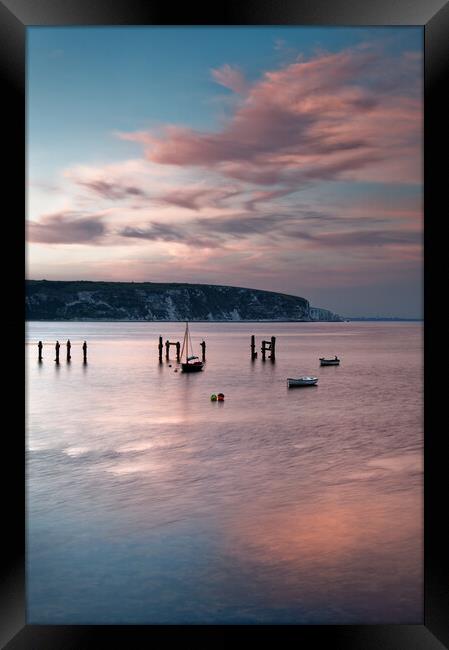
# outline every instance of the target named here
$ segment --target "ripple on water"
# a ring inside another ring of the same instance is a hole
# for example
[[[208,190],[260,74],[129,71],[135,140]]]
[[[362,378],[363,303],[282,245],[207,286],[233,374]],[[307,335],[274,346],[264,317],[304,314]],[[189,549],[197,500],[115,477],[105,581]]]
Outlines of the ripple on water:
[[[118,622],[129,623],[205,621],[233,623],[251,615],[255,622],[280,621],[293,623],[314,622],[418,622],[422,599],[422,390],[415,380],[422,367],[422,327],[418,325],[278,323],[198,324],[194,329],[198,339],[208,340],[208,365],[199,376],[184,376],[157,362],[157,337],[179,338],[180,324],[137,324],[34,323],[28,329],[34,339],[55,340],[65,332],[75,341],[91,337],[88,373],[77,361],[56,371],[46,358],[40,368],[29,362],[27,414],[27,513],[31,542],[28,547],[30,620],[37,623]],[[275,364],[248,360],[251,333],[260,341],[276,334],[278,354]],[[294,373],[319,375],[317,390],[288,391],[284,379]],[[337,353],[343,359],[340,368],[320,369],[318,357]],[[210,403],[210,393],[222,391],[227,396],[224,404]],[[36,350],[29,345],[26,352],[35,360]],[[57,606],[62,612],[58,621],[52,616]]]

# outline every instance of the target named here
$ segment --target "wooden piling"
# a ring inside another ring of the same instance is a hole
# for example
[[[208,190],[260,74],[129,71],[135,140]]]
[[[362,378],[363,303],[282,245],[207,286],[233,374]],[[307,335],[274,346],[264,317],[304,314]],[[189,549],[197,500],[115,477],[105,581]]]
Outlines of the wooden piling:
[[[87,342],[85,341],[84,340],[82,348],[83,350],[83,363],[86,364],[87,362]]]
[[[276,337],[272,336],[270,340],[263,340],[261,349],[262,353],[262,360],[265,361],[267,352],[270,352],[269,357],[271,361],[275,361],[275,347]]]
[[[41,362],[42,360],[42,352],[43,346],[42,341],[39,341],[38,346],[38,361]]]
[[[255,341],[255,335],[252,335],[251,338],[251,360],[255,360],[257,357],[257,353],[255,349],[256,346]]]
[[[272,336],[271,339],[271,346],[270,351],[271,349],[270,358],[273,363],[275,360],[275,351],[276,337]]]
[[[67,340],[66,346],[67,348],[67,354],[66,356],[67,362],[70,362],[71,358],[71,344],[70,340]]]
[[[170,342],[168,339],[165,343],[166,351],[166,360],[169,361],[169,356],[170,346],[175,346],[176,348],[176,357],[178,364],[180,361],[180,342]],[[162,349],[160,346],[159,351],[159,358],[161,362],[161,360]],[[160,344],[158,345],[161,345],[162,337],[160,337]]]
[[[56,357],[55,360],[58,365],[59,363],[59,358],[60,346],[59,341],[56,341],[55,348]]]
[[[200,345],[201,345],[202,351],[202,361],[205,362],[206,358],[206,342],[203,340]]]
[[[159,363],[162,363],[163,347],[163,339],[161,335],[159,338],[158,350],[159,352]]]

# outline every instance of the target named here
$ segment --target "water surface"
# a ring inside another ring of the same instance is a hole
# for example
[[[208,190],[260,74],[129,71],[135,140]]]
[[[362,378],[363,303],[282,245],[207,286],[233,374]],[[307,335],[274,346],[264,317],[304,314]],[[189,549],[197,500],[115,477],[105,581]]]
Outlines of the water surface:
[[[158,365],[158,336],[182,341],[184,325],[176,323],[33,323],[27,325],[27,576],[28,622],[32,624],[249,623],[422,623],[423,576],[422,473],[423,430],[422,323],[193,323],[190,330],[198,353],[201,339],[207,342],[207,363],[204,372],[187,376],[175,371],[175,361]],[[277,362],[250,361],[250,335],[255,333],[259,351],[261,340],[277,336]],[[318,387],[287,389],[285,378],[311,374],[319,377]],[[318,357],[340,355],[342,366],[319,368]],[[71,364],[66,364],[64,343],[69,337],[73,345]],[[61,364],[54,364],[54,340],[61,341]],[[37,340],[45,341],[43,363],[37,362]],[[82,340],[88,341],[88,364],[82,365]],[[225,393],[224,403],[209,401],[212,391]]]

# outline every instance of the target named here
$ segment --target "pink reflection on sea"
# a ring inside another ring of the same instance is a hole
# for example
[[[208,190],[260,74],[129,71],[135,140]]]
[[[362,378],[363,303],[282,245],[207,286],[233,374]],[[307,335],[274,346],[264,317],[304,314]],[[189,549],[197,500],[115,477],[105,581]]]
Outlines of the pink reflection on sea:
[[[191,330],[196,342],[207,339],[207,364],[199,376],[182,376],[174,361],[157,363],[157,343],[160,333],[176,341],[184,328],[175,323],[35,323],[28,326],[28,335],[34,339],[89,339],[89,365],[84,367],[74,346],[70,368],[63,362],[57,370],[47,354],[39,367],[34,345],[27,345],[27,507],[29,529],[30,607],[33,622],[65,623],[95,620],[105,623],[188,622],[388,623],[422,622],[422,386],[415,381],[422,369],[422,326],[417,324],[289,323],[196,324]],[[252,332],[259,340],[277,334],[277,363],[250,362],[249,343]],[[297,374],[317,374],[320,383],[316,389],[289,391],[284,378]],[[341,367],[319,368],[318,356],[340,354]],[[63,595],[67,616],[52,617]],[[210,402],[212,392],[226,394],[224,404]]]

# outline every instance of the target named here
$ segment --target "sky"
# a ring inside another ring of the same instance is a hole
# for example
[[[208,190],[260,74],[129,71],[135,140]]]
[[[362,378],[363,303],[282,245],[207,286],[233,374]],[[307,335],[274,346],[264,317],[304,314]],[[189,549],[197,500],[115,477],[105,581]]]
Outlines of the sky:
[[[361,28],[261,27],[33,27],[27,29],[27,158],[26,271],[30,279],[183,282],[229,285],[270,290],[306,297],[313,306],[328,308],[345,316],[422,318],[423,308],[423,32],[421,27]]]

